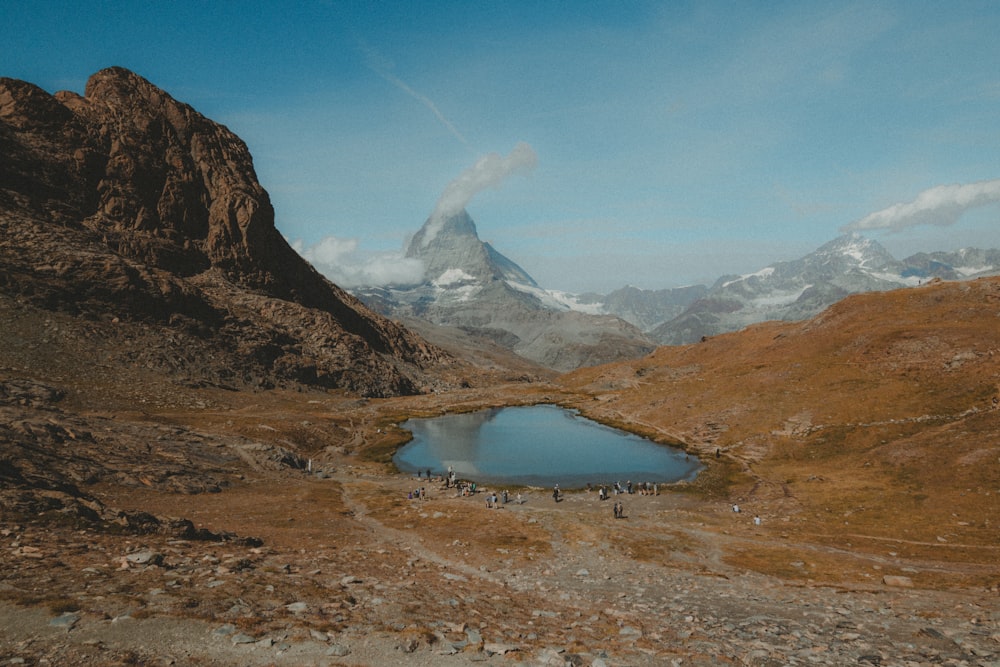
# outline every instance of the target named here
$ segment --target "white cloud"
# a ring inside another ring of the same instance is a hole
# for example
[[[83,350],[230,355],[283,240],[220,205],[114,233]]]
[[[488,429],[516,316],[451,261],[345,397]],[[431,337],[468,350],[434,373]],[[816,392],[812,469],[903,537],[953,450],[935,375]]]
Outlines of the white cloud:
[[[331,235],[311,246],[306,246],[300,239],[291,243],[292,248],[309,262],[321,273],[337,285],[346,288],[362,286],[406,285],[422,282],[424,273],[423,263],[419,259],[403,257],[402,252],[365,253],[360,250],[357,239],[340,239]]]
[[[1000,202],[1000,179],[968,183],[936,186],[921,192],[913,201],[896,204],[868,215],[843,227],[841,231],[857,231],[881,229],[897,231],[905,228],[920,225],[931,225],[946,226],[954,224],[967,210]]]
[[[537,155],[530,145],[522,141],[517,143],[508,156],[504,157],[497,153],[489,153],[478,160],[447,185],[437,203],[423,240],[424,245],[428,244],[436,235],[447,218],[462,211],[477,193],[487,188],[498,188],[508,177],[517,173],[531,171],[537,164]]]

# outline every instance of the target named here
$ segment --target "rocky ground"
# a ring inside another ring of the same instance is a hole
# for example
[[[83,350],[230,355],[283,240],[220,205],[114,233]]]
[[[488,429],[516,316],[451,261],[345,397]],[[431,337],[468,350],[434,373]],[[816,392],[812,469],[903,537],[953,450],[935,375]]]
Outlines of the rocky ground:
[[[353,421],[361,438],[319,448],[301,469],[293,459],[233,457],[247,438],[176,429],[150,449],[158,456],[179,458],[211,450],[214,466],[203,466],[218,488],[196,493],[190,478],[182,488],[151,477],[129,485],[100,474],[81,491],[108,516],[133,517],[143,512],[161,518],[162,528],[146,533],[119,528],[125,521],[97,523],[69,510],[4,516],[0,557],[0,664],[329,665],[790,665],[992,665],[1000,663],[1000,608],[995,587],[916,587],[922,571],[969,573],[976,565],[907,558],[890,547],[879,552],[803,541],[787,532],[781,517],[789,508],[761,500],[734,513],[729,503],[686,488],[664,489],[658,496],[624,495],[601,502],[593,491],[568,492],[558,504],[545,489],[519,489],[523,500],[488,510],[485,492],[465,498],[437,481],[397,475],[362,455],[382,436],[387,405],[337,403],[338,419]],[[230,411],[228,423],[280,438],[291,426],[258,407],[253,419]],[[744,553],[774,549],[786,556],[780,568],[747,568]],[[208,535],[171,533],[168,517],[184,517]],[[329,399],[312,400],[312,420],[331,406]],[[119,416],[115,429],[134,434],[140,426]],[[430,410],[436,398],[413,400],[412,409]],[[614,501],[624,502],[626,518],[613,519]],[[407,498],[422,486],[427,498]],[[53,411],[50,425],[67,418]]]
[[[5,320],[0,394],[0,665],[655,665],[1000,665],[1000,545],[996,538],[995,358],[991,351],[967,357],[957,371],[943,332],[926,337],[949,363],[914,365],[929,354],[921,347],[887,359],[906,373],[894,394],[887,369],[875,367],[881,398],[859,402],[857,392],[835,396],[841,375],[824,385],[826,352],[794,353],[771,344],[774,361],[727,338],[672,352],[678,359],[607,368],[573,378],[496,383],[496,375],[469,376],[468,387],[386,400],[312,388],[256,390],[198,384],[147,365],[120,362],[111,344],[100,354],[72,320],[27,310]],[[396,474],[385,462],[405,436],[395,425],[406,417],[529,403],[560,403],[660,440],[676,438],[707,465],[695,483],[601,502],[593,492],[571,491],[557,504],[546,489],[511,489],[526,501],[488,510],[484,493],[464,498],[434,481]],[[758,345],[792,340],[763,327],[742,336]],[[928,388],[935,412],[913,402],[913,386]],[[788,375],[789,359],[799,359],[808,383]],[[155,337],[137,335],[129,347],[157,349]],[[624,501],[626,519],[613,519],[614,500]],[[407,498],[422,485],[426,499]]]
[[[1000,665],[1000,540],[995,517],[1000,508],[1000,329],[996,328],[1000,279],[933,284],[917,289],[847,298],[808,322],[758,325],[741,332],[559,377],[463,330],[424,329],[432,345],[330,284],[292,250],[274,226],[274,212],[243,141],[133,73],[113,67],[92,76],[85,95],[50,94],[26,82],[0,79],[0,239],[0,665],[790,665]],[[406,436],[395,425],[407,417],[529,403],[556,403],[700,456],[707,467],[692,484],[624,498],[625,518],[614,519],[610,502],[580,490],[556,503],[545,489],[512,489],[526,501],[488,510],[483,493],[466,498],[432,480],[403,477],[386,464]],[[606,360],[567,349],[568,359]],[[421,485],[427,498],[408,498]]]

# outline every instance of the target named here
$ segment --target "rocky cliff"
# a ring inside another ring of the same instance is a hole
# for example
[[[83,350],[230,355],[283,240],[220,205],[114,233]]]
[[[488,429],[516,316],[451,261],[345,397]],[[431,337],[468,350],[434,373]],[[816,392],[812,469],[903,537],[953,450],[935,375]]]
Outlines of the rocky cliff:
[[[416,324],[415,319],[461,330],[470,336],[473,344],[485,343],[507,349],[523,359],[560,372],[587,366],[640,357],[654,350],[655,344],[634,326],[615,316],[572,311],[540,286],[524,269],[479,238],[474,220],[463,210],[444,219],[430,218],[414,236],[406,250],[406,257],[420,260],[424,267],[424,282],[416,285],[361,288],[354,290],[367,304],[385,314]]]
[[[0,291],[24,304],[96,319],[137,322],[168,328],[191,341],[179,346],[188,352],[201,345],[216,362],[198,370],[216,382],[270,386],[292,382],[343,388],[369,395],[414,393],[424,381],[422,369],[450,361],[446,355],[400,326],[376,314],[324,278],[292,250],[276,228],[270,198],[257,179],[249,149],[239,137],[130,71],[110,67],[91,76],[83,96],[64,91],[51,95],[31,83],[0,78],[0,264]]]

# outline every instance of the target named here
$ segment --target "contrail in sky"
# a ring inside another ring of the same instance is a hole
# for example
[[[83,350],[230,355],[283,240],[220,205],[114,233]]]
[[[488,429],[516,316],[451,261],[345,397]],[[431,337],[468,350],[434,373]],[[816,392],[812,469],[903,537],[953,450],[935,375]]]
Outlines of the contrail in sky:
[[[380,54],[362,43],[361,47],[365,54],[368,67],[382,78],[418,101],[429,109],[434,115],[463,145],[468,146],[468,141],[437,107],[431,99],[411,87],[389,71],[391,66]]]
[[[878,229],[889,229],[895,231],[918,225],[927,224],[946,226],[954,224],[966,210],[1000,202],[1000,179],[969,183],[935,186],[920,193],[913,201],[895,204],[887,208],[870,214],[841,228],[843,232]]]

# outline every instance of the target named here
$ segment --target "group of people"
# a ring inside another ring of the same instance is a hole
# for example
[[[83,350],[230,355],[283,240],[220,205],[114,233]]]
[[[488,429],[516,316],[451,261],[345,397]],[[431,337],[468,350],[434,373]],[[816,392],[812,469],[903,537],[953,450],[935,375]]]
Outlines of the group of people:
[[[610,494],[617,495],[627,494],[630,495],[637,491],[641,495],[659,495],[658,483],[644,482],[635,484],[630,480],[623,485],[619,480],[610,486]],[[598,492],[599,499],[603,501],[609,498],[609,489],[608,485],[599,485]],[[593,489],[589,483],[587,486],[588,491]]]
[[[760,526],[762,522],[759,515],[754,515],[753,522],[755,526]],[[741,509],[738,504],[732,504],[732,511],[735,513],[741,513]]]
[[[500,507],[501,502],[503,506],[507,504],[509,500],[509,494],[507,490],[503,490],[499,497],[495,491],[487,494],[486,501],[486,507],[489,509],[494,509]],[[518,501],[520,501],[520,494],[518,494]]]
[[[643,482],[635,484],[630,480],[623,485],[619,480],[610,485],[601,485],[597,487],[599,500],[603,501],[609,498],[611,494],[618,496],[637,492],[641,495],[659,495],[658,483]],[[445,488],[456,487],[459,496],[468,496],[476,494],[478,490],[476,482],[457,481],[453,467],[449,466],[447,474],[444,478]],[[486,507],[491,510],[507,504],[511,500],[507,489],[501,491],[499,496],[494,490],[486,495]],[[426,499],[426,489],[422,486],[407,493],[409,499]],[[614,519],[625,518],[623,502],[615,501],[613,509]],[[558,503],[563,497],[558,483],[553,488],[552,498]],[[755,526],[760,526],[762,522],[759,515],[754,515],[753,522]],[[743,512],[738,504],[732,504],[732,511],[738,514]],[[516,499],[517,504],[523,504],[521,494],[517,492]],[[426,475],[427,480],[432,480],[432,471],[428,468]],[[417,477],[421,478],[425,471],[417,470]],[[586,490],[590,491],[594,488],[588,482]]]

